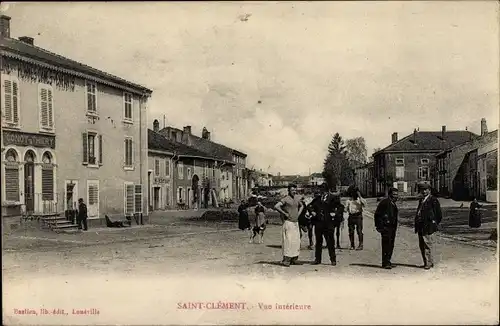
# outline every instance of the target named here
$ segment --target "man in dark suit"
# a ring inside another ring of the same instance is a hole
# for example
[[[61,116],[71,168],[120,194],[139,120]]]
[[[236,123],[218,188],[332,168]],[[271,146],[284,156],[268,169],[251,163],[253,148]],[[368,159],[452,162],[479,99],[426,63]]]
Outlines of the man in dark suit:
[[[398,208],[396,204],[398,197],[398,189],[394,188],[389,188],[388,197],[382,200],[378,205],[374,215],[375,225],[377,231],[381,234],[382,250],[382,267],[386,269],[390,269],[394,266],[391,261],[393,252],[398,222]]]
[[[419,245],[424,264],[424,268],[428,270],[434,266],[433,255],[432,257],[433,250],[434,238],[433,234],[438,230],[438,226],[442,219],[442,213],[439,201],[436,197],[432,195],[430,185],[426,184],[420,186],[423,196],[419,201],[415,218],[415,231],[418,235],[419,241]]]
[[[78,212],[77,219],[78,229],[82,229],[82,223],[83,225],[83,230],[86,231],[88,230],[87,223],[87,216],[88,218],[87,211],[87,207],[83,200],[83,198],[80,198],[78,201],[79,205],[78,206]]]
[[[331,192],[328,191],[328,186],[324,184],[321,195],[314,198],[310,205],[315,222],[315,226],[314,227],[316,240],[315,249],[315,260],[314,264],[321,264],[323,244],[323,236],[326,241],[331,263],[334,266],[336,266],[336,257],[334,237],[335,226],[335,222],[337,219],[342,217],[343,211],[343,207],[340,202],[340,197]]]

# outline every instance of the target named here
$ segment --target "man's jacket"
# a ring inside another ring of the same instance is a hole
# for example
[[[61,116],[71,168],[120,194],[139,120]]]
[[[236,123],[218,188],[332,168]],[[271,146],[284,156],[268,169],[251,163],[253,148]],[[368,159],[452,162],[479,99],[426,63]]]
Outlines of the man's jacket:
[[[320,223],[333,224],[340,221],[343,217],[343,206],[336,201],[334,195],[327,193],[315,197],[308,207],[311,213],[314,211],[315,215],[312,220],[315,223]],[[332,212],[335,216],[330,216]]]
[[[397,228],[398,218],[398,209],[395,203],[394,204],[390,198],[384,198],[378,205],[374,215],[375,226],[378,232],[384,233],[393,230]]]
[[[420,199],[417,210],[417,213],[415,217],[415,233],[421,233],[424,235],[428,235],[432,234],[438,230],[438,226],[442,219],[442,213],[439,201],[436,197],[430,195],[426,200]]]
[[[81,203],[80,205],[79,203],[78,215],[79,219],[87,219],[87,207],[85,203]]]

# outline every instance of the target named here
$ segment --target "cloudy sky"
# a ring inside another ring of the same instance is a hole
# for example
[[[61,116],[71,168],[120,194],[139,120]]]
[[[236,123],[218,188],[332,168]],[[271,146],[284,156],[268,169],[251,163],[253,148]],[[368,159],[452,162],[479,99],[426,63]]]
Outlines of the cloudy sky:
[[[336,131],[346,138],[362,136],[366,139],[369,155],[377,147],[389,145],[392,132],[398,132],[401,138],[418,127],[422,130],[465,129],[478,132],[481,118],[486,117],[490,131],[497,128],[499,107],[499,56],[498,3],[494,1],[482,2],[351,2],[207,3],[197,2],[153,3],[59,3],[45,4],[25,3],[1,5],[3,13],[11,16],[12,37],[33,36],[37,45],[154,89],[149,114],[149,125],[155,119],[180,128],[191,124],[194,133],[199,134],[205,125],[211,132],[214,140],[248,153],[248,166],[285,174],[304,174],[321,170],[328,143]]]

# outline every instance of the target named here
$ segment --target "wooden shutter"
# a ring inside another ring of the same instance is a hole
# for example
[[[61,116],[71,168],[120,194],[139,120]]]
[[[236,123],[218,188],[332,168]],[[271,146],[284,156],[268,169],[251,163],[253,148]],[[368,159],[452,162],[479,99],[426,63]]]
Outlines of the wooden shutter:
[[[83,164],[88,164],[88,134],[86,133],[82,133],[82,141],[83,159]]]
[[[42,168],[42,200],[53,200],[54,198],[54,183],[53,172],[53,168]]]
[[[132,184],[125,184],[125,214],[128,215],[132,215],[134,212],[134,185]]]
[[[103,146],[102,135],[97,136],[99,137],[99,164],[102,165],[103,163]]]
[[[89,196],[88,201],[88,205],[94,205],[98,204],[98,195],[99,189],[97,184],[89,184],[88,189],[89,189],[88,194]]]
[[[133,143],[132,139],[128,139],[129,143],[129,152],[128,150],[129,156],[129,165],[132,166],[133,164]]]
[[[13,119],[13,92],[12,88],[13,84],[11,80],[5,79],[3,85],[4,89],[3,93],[4,101],[4,109],[5,121],[8,122],[14,122]]]
[[[142,189],[142,185],[140,184],[136,184],[135,187],[135,213],[142,213],[143,199]]]
[[[54,124],[53,105],[52,89],[47,89],[47,97],[48,115],[48,126],[49,128],[53,128]]]
[[[49,115],[48,110],[49,112],[48,105],[48,94],[47,89],[43,88],[40,88],[40,101],[41,121],[41,126],[47,128],[49,125],[48,118],[49,120]]]
[[[6,197],[5,199],[9,201],[19,201],[19,169],[17,168],[12,168],[6,167],[5,170],[5,178],[3,181],[5,184],[5,191]]]

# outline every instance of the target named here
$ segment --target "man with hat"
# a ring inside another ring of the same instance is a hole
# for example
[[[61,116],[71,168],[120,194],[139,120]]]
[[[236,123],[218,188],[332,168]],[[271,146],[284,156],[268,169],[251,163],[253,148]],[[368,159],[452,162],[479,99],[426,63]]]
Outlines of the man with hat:
[[[398,208],[396,204],[398,197],[398,188],[390,188],[388,192],[388,197],[383,199],[378,205],[374,214],[374,218],[376,230],[381,234],[382,254],[382,267],[386,269],[392,269],[394,266],[391,261],[394,247],[398,221]]]
[[[281,214],[283,223],[282,230],[283,266],[289,267],[291,265],[297,265],[297,262],[300,250],[300,235],[298,219],[302,212],[305,208],[301,199],[303,197],[296,194],[297,185],[292,184],[288,186],[288,194],[275,205],[275,210]]]
[[[415,231],[418,235],[419,242],[419,246],[424,263],[423,267],[427,270],[434,267],[433,255],[434,233],[438,230],[438,226],[442,219],[442,213],[439,201],[436,197],[431,194],[431,188],[429,184],[424,183],[419,185],[423,196],[419,201],[415,218]]]

